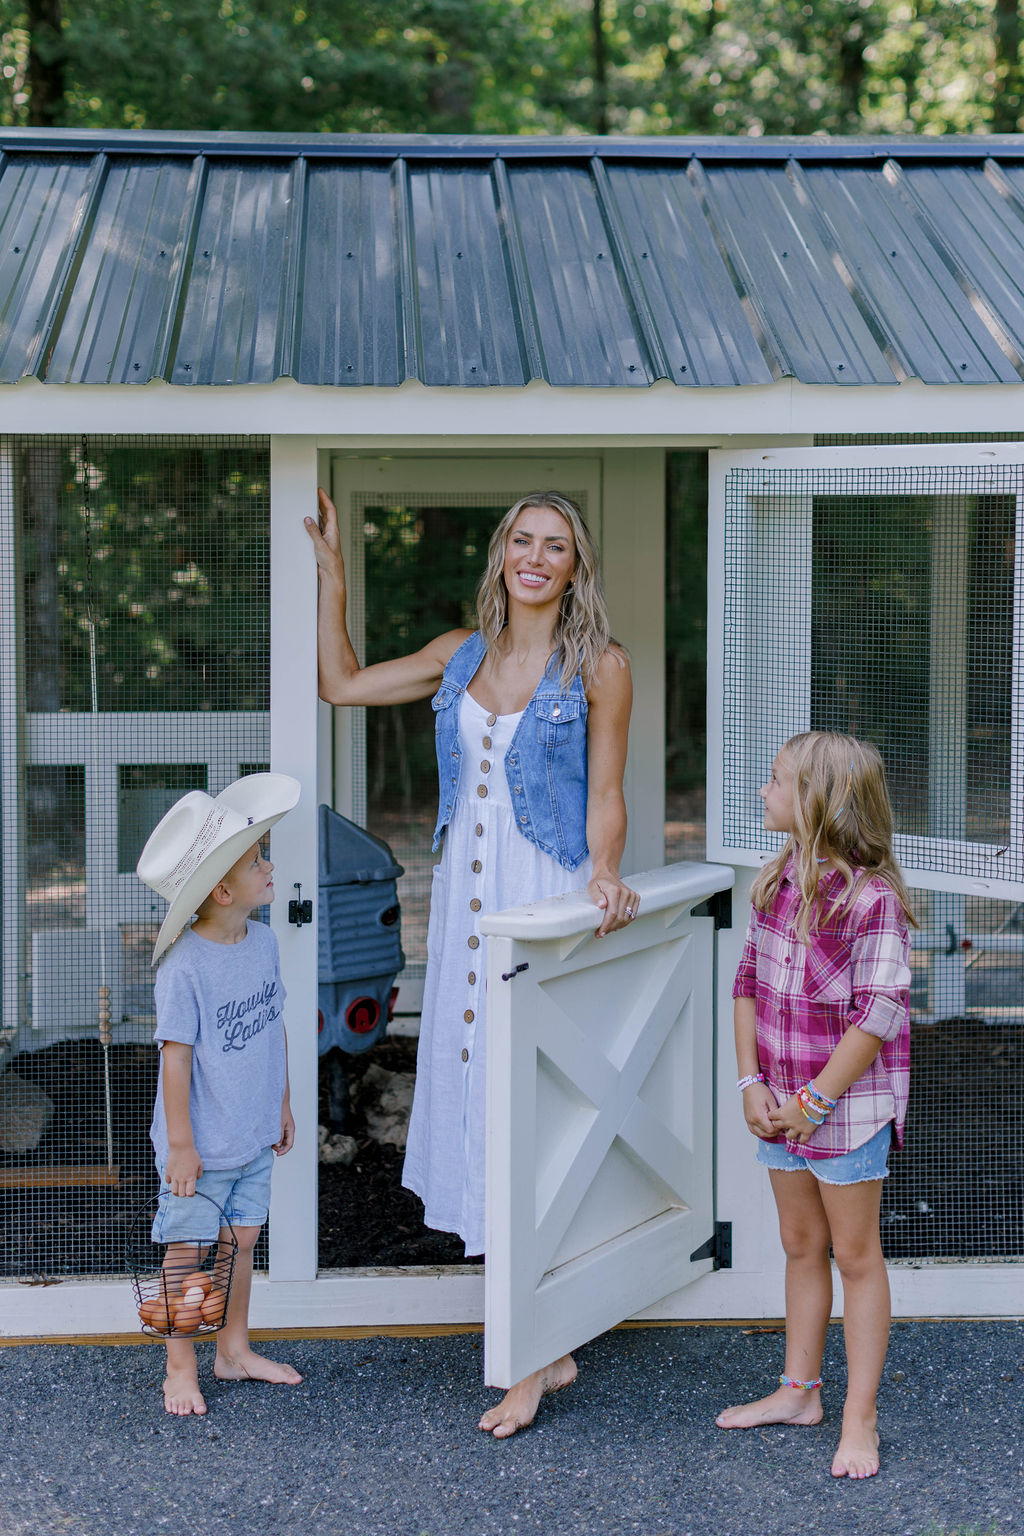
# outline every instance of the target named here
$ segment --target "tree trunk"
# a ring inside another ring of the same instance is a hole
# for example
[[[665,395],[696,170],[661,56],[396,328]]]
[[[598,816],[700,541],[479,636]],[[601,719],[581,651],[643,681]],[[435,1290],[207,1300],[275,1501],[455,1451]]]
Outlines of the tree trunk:
[[[27,18],[30,41],[26,78],[28,101],[28,122],[30,126],[53,127],[64,123],[65,57],[62,30],[62,0],[27,0]]]
[[[994,23],[995,32],[996,80],[993,107],[992,129],[998,133],[1016,133],[1019,128],[1024,107],[1022,74],[1020,54],[1023,32],[1021,14],[1017,0],[996,0]]]
[[[23,535],[27,549],[24,594],[26,704],[29,710],[53,714],[61,708],[57,555],[58,531],[58,500],[62,463],[60,443],[29,445],[24,449],[24,512]]]
[[[609,131],[608,106],[607,59],[605,40],[603,29],[603,11],[602,0],[591,0],[591,8],[593,43],[593,88],[594,110],[593,114],[594,130],[597,134],[606,135]]]

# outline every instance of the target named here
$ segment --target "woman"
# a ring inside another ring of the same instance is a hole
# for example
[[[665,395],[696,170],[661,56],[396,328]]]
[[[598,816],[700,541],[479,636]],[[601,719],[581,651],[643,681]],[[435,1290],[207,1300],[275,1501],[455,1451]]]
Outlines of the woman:
[[[622,788],[632,691],[627,657],[610,641],[594,543],[575,504],[554,492],[535,493],[518,500],[495,529],[477,596],[479,630],[449,630],[412,655],[360,668],[346,628],[346,591],[335,507],[320,490],[321,524],[306,518],[319,569],[319,685],[321,698],[339,705],[390,705],[433,696],[441,794],[434,846],[446,845],[434,878],[415,1094],[403,1180],[424,1201],[426,1225],[461,1235],[469,1255],[484,1251],[484,950],[476,916],[585,886],[601,913],[598,937],[625,925],[637,915],[638,897],[618,876],[627,823]],[[503,1439],[533,1421],[541,1396],[571,1384],[577,1369],[569,1355],[518,1383],[480,1421],[480,1428]]]

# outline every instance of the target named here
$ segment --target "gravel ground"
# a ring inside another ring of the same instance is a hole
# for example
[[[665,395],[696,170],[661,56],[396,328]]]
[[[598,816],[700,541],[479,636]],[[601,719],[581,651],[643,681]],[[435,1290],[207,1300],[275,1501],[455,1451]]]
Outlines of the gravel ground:
[[[969,1531],[1015,1536],[1024,1530],[1024,1324],[1004,1322],[896,1324],[882,1388],[883,1471],[867,1483],[835,1482],[829,1475],[843,1376],[841,1335],[831,1329],[825,1371],[834,1384],[821,1428],[722,1433],[712,1419],[724,1402],[756,1395],[780,1368],[781,1336],[737,1327],[622,1330],[579,1351],[580,1379],[574,1388],[547,1401],[534,1427],[502,1445],[475,1431],[475,1415],[495,1396],[480,1387],[480,1336],[288,1341],[274,1351],[306,1374],[301,1388],[215,1384],[209,1374],[209,1345],[201,1373],[210,1409],[205,1419],[172,1420],[161,1411],[159,1347],[31,1346],[0,1349],[0,1533],[4,1536],[227,1536],[506,1536],[627,1536],[779,1536],[796,1531],[844,1536],[917,1536]]]

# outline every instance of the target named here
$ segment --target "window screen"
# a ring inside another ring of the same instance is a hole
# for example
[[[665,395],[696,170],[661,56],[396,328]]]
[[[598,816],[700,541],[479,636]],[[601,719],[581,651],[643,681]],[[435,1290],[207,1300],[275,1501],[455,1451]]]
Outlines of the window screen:
[[[0,451],[0,517],[4,614],[0,653],[3,819],[3,1022],[0,1037],[0,1251],[3,1274],[21,1277],[121,1272],[131,1212],[156,1189],[148,1134],[157,1070],[149,957],[165,904],[138,881],[133,869],[147,835],[171,803],[191,788],[217,793],[241,773],[268,766],[269,725],[269,445],[258,439],[46,437],[5,440]]]
[[[780,744],[790,735],[807,728],[840,730],[874,741],[885,758],[892,788],[900,858],[909,869],[1009,882],[1024,881],[1021,840],[1020,635],[1021,554],[1017,532],[1024,467],[732,471],[727,480],[724,662],[725,842],[768,851],[778,840],[761,828],[756,793]]]

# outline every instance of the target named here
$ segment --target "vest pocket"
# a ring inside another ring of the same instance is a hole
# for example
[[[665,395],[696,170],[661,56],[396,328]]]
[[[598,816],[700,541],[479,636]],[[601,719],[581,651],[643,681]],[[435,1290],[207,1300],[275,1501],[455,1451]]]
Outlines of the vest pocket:
[[[432,709],[436,712],[449,708],[459,697],[462,691],[456,684],[442,681],[441,685],[431,701]]]
[[[576,734],[573,728],[580,719],[582,712],[582,702],[578,697],[544,696],[534,700],[537,737],[538,742],[548,748],[556,748],[566,745]]]

